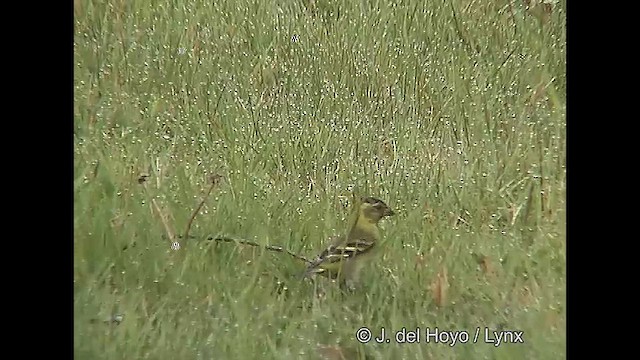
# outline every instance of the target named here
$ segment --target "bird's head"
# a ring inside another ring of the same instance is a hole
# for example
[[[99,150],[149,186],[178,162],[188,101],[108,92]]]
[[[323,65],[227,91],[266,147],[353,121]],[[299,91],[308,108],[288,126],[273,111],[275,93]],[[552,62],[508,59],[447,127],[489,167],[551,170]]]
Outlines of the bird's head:
[[[395,213],[390,207],[381,200],[371,197],[366,197],[361,200],[360,211],[362,216],[371,222],[376,223],[381,219],[388,216],[393,216]]]

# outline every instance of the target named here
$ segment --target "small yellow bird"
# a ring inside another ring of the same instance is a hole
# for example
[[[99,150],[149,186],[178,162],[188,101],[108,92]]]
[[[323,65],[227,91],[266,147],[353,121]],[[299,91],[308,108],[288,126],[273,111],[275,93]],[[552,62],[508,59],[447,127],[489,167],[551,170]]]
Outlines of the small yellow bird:
[[[348,289],[353,289],[358,281],[360,272],[367,259],[371,259],[376,251],[376,244],[381,238],[378,226],[379,221],[385,217],[392,216],[396,213],[381,200],[371,197],[362,198],[356,209],[356,216],[355,221],[347,236],[339,237],[308,265],[303,277],[307,277],[313,274],[321,274],[337,280],[342,284],[347,285]]]

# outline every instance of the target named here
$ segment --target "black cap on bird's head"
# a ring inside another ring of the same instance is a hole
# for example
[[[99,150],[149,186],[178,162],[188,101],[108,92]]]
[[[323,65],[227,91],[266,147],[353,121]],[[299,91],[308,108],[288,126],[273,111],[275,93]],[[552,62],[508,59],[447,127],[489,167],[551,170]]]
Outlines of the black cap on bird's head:
[[[361,199],[362,203],[366,208],[371,209],[367,212],[372,212],[376,214],[377,220],[383,217],[392,216],[396,213],[385,203],[381,200],[376,198],[370,197],[366,197]]]

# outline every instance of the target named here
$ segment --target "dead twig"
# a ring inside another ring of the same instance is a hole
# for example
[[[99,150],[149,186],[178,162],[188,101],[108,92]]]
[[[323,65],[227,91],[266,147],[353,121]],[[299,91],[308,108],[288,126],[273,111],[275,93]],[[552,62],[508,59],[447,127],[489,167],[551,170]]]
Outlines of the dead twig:
[[[189,220],[183,237],[185,240],[188,239],[190,229],[194,220],[215,187],[221,182],[222,176],[218,174],[215,174],[210,177],[210,182],[211,182],[210,186],[208,190],[192,214]]]
[[[273,252],[285,253],[291,256],[308,264],[314,263],[308,259],[303,256],[290,251],[280,246],[268,245],[262,245],[251,241],[243,240],[236,239],[228,237],[209,237],[208,240],[212,240],[217,242],[221,242],[234,243],[242,245],[247,245],[255,247],[260,247]]]

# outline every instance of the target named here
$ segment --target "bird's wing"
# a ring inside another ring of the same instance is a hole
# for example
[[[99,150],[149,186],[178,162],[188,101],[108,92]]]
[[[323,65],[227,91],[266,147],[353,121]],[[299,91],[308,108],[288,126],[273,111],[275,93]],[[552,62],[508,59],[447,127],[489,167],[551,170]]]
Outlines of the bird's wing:
[[[351,259],[370,251],[375,246],[375,241],[371,239],[359,238],[349,240],[341,244],[334,244],[325,249],[324,251],[309,264],[305,273],[305,277],[312,273],[315,273],[324,271],[322,268],[341,262],[341,261]]]

